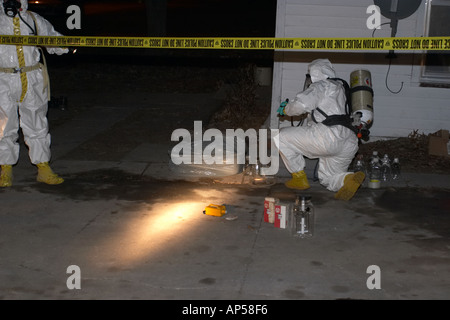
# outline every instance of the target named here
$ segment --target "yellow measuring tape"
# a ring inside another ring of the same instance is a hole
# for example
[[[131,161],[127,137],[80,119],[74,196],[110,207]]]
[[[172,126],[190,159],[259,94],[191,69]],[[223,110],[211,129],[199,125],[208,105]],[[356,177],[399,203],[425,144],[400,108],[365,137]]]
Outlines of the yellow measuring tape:
[[[257,50],[316,50],[331,51],[354,50],[424,50],[450,50],[450,37],[425,37],[371,38],[247,38],[243,37],[233,38],[201,37],[203,38],[185,37],[127,37],[63,36],[59,37],[51,36],[24,36],[0,35],[0,44],[11,45],[49,46],[72,47],[98,47],[131,48],[172,49],[234,49]]]

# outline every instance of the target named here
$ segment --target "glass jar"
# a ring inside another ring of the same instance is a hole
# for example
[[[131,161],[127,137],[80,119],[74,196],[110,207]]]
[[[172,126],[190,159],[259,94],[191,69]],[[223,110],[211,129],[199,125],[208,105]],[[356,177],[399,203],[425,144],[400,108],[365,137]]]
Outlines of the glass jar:
[[[314,232],[314,228],[315,216],[314,207],[311,201],[311,196],[307,195],[298,195],[293,206],[291,217],[291,231],[293,236],[297,238],[308,238],[313,236]]]

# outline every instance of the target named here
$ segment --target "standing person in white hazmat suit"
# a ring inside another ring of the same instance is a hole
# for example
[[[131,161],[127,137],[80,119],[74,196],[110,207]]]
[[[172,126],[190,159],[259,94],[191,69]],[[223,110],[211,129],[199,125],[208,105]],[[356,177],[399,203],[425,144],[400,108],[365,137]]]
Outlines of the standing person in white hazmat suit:
[[[53,172],[48,163],[51,157],[50,146],[50,137],[47,116],[49,94],[49,85],[48,76],[45,64],[40,63],[41,53],[39,48],[34,46],[10,45],[0,45],[0,162],[1,168],[0,187],[10,187],[13,181],[12,166],[18,162],[19,154],[19,125],[22,130],[25,142],[29,149],[29,156],[32,164],[36,165],[38,170],[37,181],[53,185],[63,183],[63,179]],[[18,35],[61,36],[47,20],[35,13],[27,11],[28,5],[27,0],[0,0],[0,35]],[[69,52],[68,48],[46,47],[48,53],[60,55]]]
[[[344,115],[346,111],[346,97],[345,90],[341,82],[333,79],[336,75],[331,63],[328,59],[317,59],[309,64],[308,70],[312,83],[307,89],[297,94],[294,100],[287,103],[283,103],[277,111],[281,115],[296,116],[309,113],[311,119],[307,125],[283,128],[280,130],[278,147],[282,158],[288,170],[292,175],[292,179],[286,182],[286,186],[293,189],[305,190],[311,187],[304,171],[305,165],[305,156],[312,159],[319,158],[318,176],[320,183],[331,191],[336,192],[335,199],[350,200],[354,195],[364,180],[365,176],[363,172],[347,172],[348,168],[358,150],[358,139],[355,133],[348,126],[322,123],[330,116],[337,115]]]

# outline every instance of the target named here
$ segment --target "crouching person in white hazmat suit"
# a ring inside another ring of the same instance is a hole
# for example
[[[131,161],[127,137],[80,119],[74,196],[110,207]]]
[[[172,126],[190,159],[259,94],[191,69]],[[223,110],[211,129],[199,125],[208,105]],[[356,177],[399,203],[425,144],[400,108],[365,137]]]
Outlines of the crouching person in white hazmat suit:
[[[279,147],[280,154],[288,170],[292,174],[292,179],[286,182],[286,186],[293,189],[305,190],[311,187],[304,171],[305,163],[304,157],[319,159],[318,176],[320,183],[331,191],[336,192],[335,199],[350,200],[354,195],[362,183],[365,177],[364,172],[346,172],[358,149],[358,139],[354,131],[344,125],[326,125],[322,123],[328,116],[346,114],[346,100],[345,89],[340,81],[330,79],[335,77],[335,72],[329,59],[318,59],[310,63],[308,70],[312,83],[306,90],[297,94],[295,99],[286,104],[282,104],[277,112],[281,115],[296,116],[306,113],[311,115],[307,125],[282,128],[279,134]]]
[[[51,157],[47,115],[49,94],[48,75],[44,64],[40,63],[41,54],[38,47],[32,46],[10,45],[0,45],[0,162],[1,168],[0,187],[6,187],[11,186],[13,181],[12,166],[18,162],[19,152],[18,134],[19,126],[22,130],[25,142],[29,149],[29,156],[32,163],[38,167],[37,181],[54,185],[62,183],[63,179],[53,172],[48,163]],[[18,35],[61,36],[47,20],[35,13],[26,11],[29,3],[25,0],[0,0],[0,35]],[[68,49],[48,47],[47,51],[52,54],[59,54],[68,53]]]

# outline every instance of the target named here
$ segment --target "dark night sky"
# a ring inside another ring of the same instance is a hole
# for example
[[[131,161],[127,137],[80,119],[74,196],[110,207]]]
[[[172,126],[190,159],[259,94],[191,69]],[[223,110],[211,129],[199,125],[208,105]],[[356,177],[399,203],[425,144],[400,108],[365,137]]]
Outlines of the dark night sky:
[[[167,36],[195,36],[199,37],[206,36],[265,36],[269,37],[274,36],[275,30],[276,0],[182,0],[168,0],[167,13]],[[40,13],[52,23],[58,31],[66,35],[88,35],[147,36],[147,21],[144,1],[135,0],[131,1],[118,0],[114,1],[101,0],[91,1],[84,1],[81,30],[69,30],[66,26],[66,21],[69,15],[65,13],[67,6],[77,1],[48,1],[52,4],[47,8],[42,9],[42,5],[36,7],[30,0],[30,9]],[[59,9],[55,10],[58,5],[53,4],[60,2]]]

